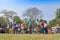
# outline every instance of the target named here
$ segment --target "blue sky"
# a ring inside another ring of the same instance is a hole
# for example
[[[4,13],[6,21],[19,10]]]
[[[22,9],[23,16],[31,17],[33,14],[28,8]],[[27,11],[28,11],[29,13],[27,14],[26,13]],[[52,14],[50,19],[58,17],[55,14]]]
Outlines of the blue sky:
[[[60,0],[0,0],[0,10],[6,9],[16,11],[17,15],[22,18],[22,15],[23,11],[24,11],[28,8],[32,7],[36,7],[40,9],[42,11],[43,15],[43,19],[47,20],[48,21],[53,19],[54,17],[55,19],[55,12],[57,8],[60,8]]]

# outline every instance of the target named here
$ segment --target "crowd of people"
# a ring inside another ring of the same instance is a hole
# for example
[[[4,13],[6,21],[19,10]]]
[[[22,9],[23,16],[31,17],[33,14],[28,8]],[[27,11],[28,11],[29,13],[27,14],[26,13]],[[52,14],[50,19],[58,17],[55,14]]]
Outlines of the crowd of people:
[[[21,34],[25,33],[30,34],[34,34],[39,33],[48,34],[47,22],[45,21],[40,22],[38,19],[35,21],[34,22],[30,19],[28,23],[28,25],[29,26],[25,27],[25,23],[23,21],[19,26],[19,24],[15,22],[14,25],[13,29],[14,27],[14,33],[21,33]]]
[[[5,27],[3,29],[0,22],[0,33],[7,33],[20,34],[48,34],[49,32],[52,33],[54,32],[52,31],[53,29],[48,28],[47,23],[47,21],[46,20],[40,21],[38,19],[34,21],[30,19],[29,19],[27,27],[25,22],[24,24],[24,21],[20,22],[22,23],[19,23],[15,21],[12,22],[14,23],[10,22],[7,24],[5,22]],[[56,33],[60,33],[60,28],[57,28],[57,29]],[[58,26],[58,25],[57,24],[57,26]]]

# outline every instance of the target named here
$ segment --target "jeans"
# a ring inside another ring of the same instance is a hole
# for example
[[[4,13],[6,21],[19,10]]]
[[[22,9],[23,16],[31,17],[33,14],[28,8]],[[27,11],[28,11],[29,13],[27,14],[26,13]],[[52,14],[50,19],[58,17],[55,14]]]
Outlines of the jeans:
[[[46,26],[45,28],[41,28],[41,33],[44,34],[48,34],[48,30]]]
[[[18,34],[18,27],[15,27],[14,29],[14,33],[17,34]]]
[[[47,34],[48,34],[48,30],[46,26],[44,29],[44,33]]]
[[[57,31],[55,32],[60,33],[60,28],[57,28]]]
[[[41,33],[44,34],[44,28],[41,28]]]

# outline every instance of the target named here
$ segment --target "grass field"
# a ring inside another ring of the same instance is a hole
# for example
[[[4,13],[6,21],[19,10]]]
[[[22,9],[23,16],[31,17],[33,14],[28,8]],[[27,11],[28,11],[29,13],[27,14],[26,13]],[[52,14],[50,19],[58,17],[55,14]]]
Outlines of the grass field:
[[[60,34],[0,34],[0,40],[60,40]]]

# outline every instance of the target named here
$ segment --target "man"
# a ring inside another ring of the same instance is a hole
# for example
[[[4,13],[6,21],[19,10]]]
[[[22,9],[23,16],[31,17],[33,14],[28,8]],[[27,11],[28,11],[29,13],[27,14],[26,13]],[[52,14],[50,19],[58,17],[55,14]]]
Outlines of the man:
[[[14,24],[14,33],[17,34],[18,34],[18,31],[19,25],[16,21]]]
[[[30,18],[29,22],[29,26],[32,27],[32,20]]]
[[[29,21],[29,26],[30,30],[29,32],[31,35],[32,31],[32,25],[33,23],[31,19]]]

